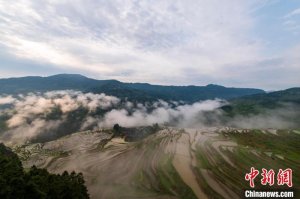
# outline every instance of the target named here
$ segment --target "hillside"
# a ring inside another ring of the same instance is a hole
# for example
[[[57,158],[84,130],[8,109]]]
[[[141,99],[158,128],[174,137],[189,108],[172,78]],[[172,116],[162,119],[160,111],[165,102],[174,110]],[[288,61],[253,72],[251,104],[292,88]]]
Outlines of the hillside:
[[[264,168],[273,169],[277,173],[279,169],[291,168],[295,172],[299,167],[299,143],[300,139],[299,130],[286,130],[266,129],[262,130],[246,129],[220,128],[182,129],[165,127],[143,139],[136,142],[126,142],[123,137],[113,136],[112,129],[80,132],[49,142],[18,146],[14,147],[14,151],[19,155],[23,162],[25,168],[29,168],[34,164],[40,168],[46,168],[53,173],[60,173],[65,170],[75,170],[83,173],[86,179],[86,184],[91,197],[95,199],[118,198],[180,199],[232,198],[244,198],[243,190],[250,188],[249,183],[244,178],[245,174],[249,172],[251,167],[260,170]],[[290,190],[287,185],[281,186],[265,186],[260,184],[260,175],[255,180],[256,190]],[[299,179],[294,174],[293,179],[295,194],[299,193]],[[137,130],[132,128],[127,130]]]
[[[46,77],[31,76],[27,77],[14,78],[0,79],[0,94],[6,93],[7,94],[16,94],[32,92],[42,92],[56,90],[64,90],[68,89],[77,90],[84,92],[103,93],[121,98],[126,98],[133,101],[154,101],[158,99],[169,100],[192,102],[202,100],[219,98],[226,99],[230,99],[242,96],[261,93],[265,93],[262,89],[242,88],[229,88],[212,84],[205,86],[170,86],[154,85],[143,83],[125,83],[114,80],[97,80],[74,74],[60,74],[57,75]]]
[[[229,100],[230,104],[222,107],[223,110],[230,115],[234,115],[238,114],[245,115],[254,114],[258,114],[266,111],[267,110],[271,110],[281,108],[292,107],[298,111],[300,107],[300,87],[295,87],[297,88],[292,88],[280,91],[250,95]]]

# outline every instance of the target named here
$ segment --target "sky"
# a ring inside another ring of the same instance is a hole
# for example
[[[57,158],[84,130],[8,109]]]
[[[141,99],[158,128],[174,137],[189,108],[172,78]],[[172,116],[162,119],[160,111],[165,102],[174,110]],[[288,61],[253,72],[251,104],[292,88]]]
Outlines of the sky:
[[[73,73],[80,74],[97,79],[115,79],[126,82],[143,82],[166,85],[206,85],[212,83],[232,87],[246,87],[261,88],[267,90],[276,90],[300,86],[300,0],[294,0],[117,0],[16,0],[12,1],[0,0],[0,78],[27,76],[32,75],[46,76],[61,73]]]

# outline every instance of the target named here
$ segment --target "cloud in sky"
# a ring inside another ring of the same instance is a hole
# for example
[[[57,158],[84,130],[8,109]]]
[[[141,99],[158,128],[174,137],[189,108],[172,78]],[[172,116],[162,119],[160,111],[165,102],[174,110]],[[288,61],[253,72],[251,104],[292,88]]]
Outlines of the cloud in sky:
[[[292,33],[299,36],[300,32],[300,7],[290,12],[286,15],[284,16],[285,22],[284,20],[284,25],[286,26],[289,31],[294,32]]]
[[[104,1],[100,0],[53,0],[45,2],[34,0],[18,0],[11,2],[0,0],[0,58],[6,61],[0,63],[1,76],[40,75],[47,75],[62,72],[81,73],[95,78],[156,83],[163,84],[194,84],[201,85],[211,83],[217,83],[232,86],[261,87],[267,89],[279,89],[299,85],[299,55],[295,55],[292,49],[299,49],[300,40],[293,41],[293,45],[277,50],[281,53],[274,55],[269,53],[274,48],[267,43],[277,43],[277,38],[266,38],[255,33],[270,24],[264,24],[261,15],[261,10],[268,8],[264,15],[269,15],[273,17],[274,10],[282,5],[276,1],[256,1],[250,0],[242,1],[234,0],[228,1],[206,0],[164,0],[160,1],[146,0],[133,1],[129,0]],[[297,21],[297,8],[288,8],[282,12],[282,16],[275,16],[284,20],[271,25],[277,28],[277,32],[286,26],[286,21],[291,20]],[[291,31],[282,36],[285,40],[296,31]],[[273,82],[274,77],[280,77],[280,82]],[[273,30],[266,29],[264,34],[268,33],[272,34]],[[37,68],[47,68],[44,72]]]

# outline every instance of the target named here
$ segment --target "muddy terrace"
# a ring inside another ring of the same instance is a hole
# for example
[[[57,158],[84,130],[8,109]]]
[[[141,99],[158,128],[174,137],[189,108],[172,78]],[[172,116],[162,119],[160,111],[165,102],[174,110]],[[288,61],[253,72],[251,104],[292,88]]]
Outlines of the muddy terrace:
[[[252,165],[258,169],[264,167],[269,169],[290,168],[294,169],[299,168],[300,162],[299,146],[300,140],[300,130],[276,130],[272,129],[258,130],[249,130],[226,128],[188,129],[178,129],[165,127],[141,140],[133,142],[126,142],[122,136],[114,136],[111,130],[88,131],[76,133],[54,141],[14,147],[14,151],[20,156],[25,167],[29,167],[35,164],[39,167],[46,168],[51,172],[60,173],[64,170],[82,172],[85,178],[87,187],[92,198],[157,198],[161,199],[174,198],[211,198],[212,194],[216,198],[240,198],[243,194],[242,190],[250,187],[243,177]],[[299,178],[294,177],[293,181],[296,188],[299,188]]]

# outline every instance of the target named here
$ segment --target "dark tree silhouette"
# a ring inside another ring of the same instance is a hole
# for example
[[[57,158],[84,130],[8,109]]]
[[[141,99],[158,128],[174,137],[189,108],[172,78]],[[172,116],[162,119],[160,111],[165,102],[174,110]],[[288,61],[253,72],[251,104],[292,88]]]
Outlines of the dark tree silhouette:
[[[24,172],[21,162],[16,154],[12,152],[9,148],[0,143],[0,199],[41,199],[39,198],[47,199],[85,199],[89,198],[86,186],[84,184],[85,182],[82,173],[78,173],[72,172],[69,174],[66,170],[62,175],[56,174],[51,174],[45,169],[40,169],[35,166],[31,167],[28,172]]]
[[[121,128],[119,124],[115,124],[113,127],[114,133],[116,135],[120,135],[121,133]]]

